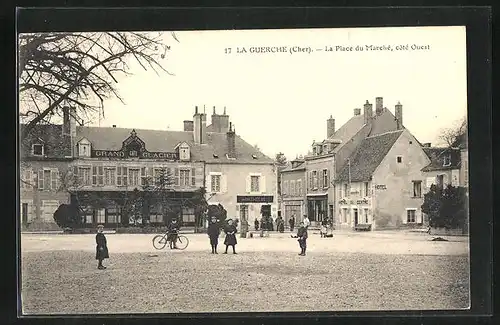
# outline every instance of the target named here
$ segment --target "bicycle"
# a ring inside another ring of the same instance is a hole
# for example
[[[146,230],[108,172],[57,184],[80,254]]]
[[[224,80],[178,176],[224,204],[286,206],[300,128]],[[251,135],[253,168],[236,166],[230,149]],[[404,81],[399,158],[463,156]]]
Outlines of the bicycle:
[[[155,237],[152,240],[153,245],[155,249],[160,250],[164,248],[170,241],[168,232],[165,233],[160,235],[153,236]],[[189,241],[187,237],[176,232],[177,236],[177,240],[176,243],[177,249],[182,250],[186,249],[189,243]]]

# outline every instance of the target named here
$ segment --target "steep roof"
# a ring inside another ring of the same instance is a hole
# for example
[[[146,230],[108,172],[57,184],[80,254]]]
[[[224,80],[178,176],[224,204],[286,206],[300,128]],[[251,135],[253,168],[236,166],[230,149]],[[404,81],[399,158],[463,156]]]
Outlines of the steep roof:
[[[228,152],[227,135],[222,133],[207,132],[206,144],[195,144],[193,132],[189,131],[153,130],[135,129],[137,135],[141,140],[145,142],[146,150],[153,152],[173,152],[177,144],[181,142],[185,142],[190,146],[192,158],[197,161],[204,161],[208,163],[253,163],[258,164],[262,163],[269,164],[273,163],[273,160],[245,141],[240,136],[236,135],[235,138],[236,159],[229,159],[225,156]],[[85,137],[91,142],[94,149],[103,150],[120,150],[122,147],[122,143],[131,133],[133,129],[129,128],[97,127],[83,127],[81,126],[77,128],[77,133],[76,142]]]
[[[287,164],[287,167],[279,171],[282,173],[285,172],[291,172],[296,171],[305,170],[306,166],[305,164],[305,160],[294,160],[289,164]]]
[[[329,139],[341,140],[341,143],[334,148],[332,152],[336,152],[360,130],[364,125],[364,115],[357,115],[352,117],[337,130]]]
[[[21,141],[20,150],[20,154],[23,159],[31,156],[31,148],[33,144],[37,144],[39,143],[44,145],[44,154],[45,158],[60,159],[71,156],[71,140],[69,136],[63,136],[62,131],[62,125],[46,124],[41,124],[35,126],[25,140]],[[20,124],[19,131],[21,135],[26,126],[25,124]]]
[[[421,170],[425,172],[441,170],[445,170],[460,169],[460,150],[458,149],[443,147],[444,148],[434,147],[424,147],[423,150],[430,159],[431,163],[423,168]],[[444,167],[444,160],[446,155],[450,155],[451,160],[450,165]]]
[[[386,155],[403,132],[403,130],[399,130],[365,138],[350,157],[350,164],[345,165],[337,177],[337,181],[349,181],[349,168],[350,170],[350,182],[365,181],[369,180]]]
[[[378,135],[397,130],[398,126],[396,119],[394,115],[391,111],[386,108],[384,108],[382,112],[378,115],[376,113],[373,117],[372,126],[369,136],[373,136]]]

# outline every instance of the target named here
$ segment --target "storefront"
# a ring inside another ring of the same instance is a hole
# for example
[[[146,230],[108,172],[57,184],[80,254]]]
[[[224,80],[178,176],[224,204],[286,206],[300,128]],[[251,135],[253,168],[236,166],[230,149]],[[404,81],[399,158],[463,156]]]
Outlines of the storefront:
[[[307,204],[308,210],[307,208],[308,213],[307,214],[309,219],[313,225],[319,225],[323,219],[328,216],[328,197],[327,193],[323,193],[319,194],[307,194]]]
[[[373,223],[371,200],[366,198],[358,199],[347,199],[343,198],[338,202],[339,210],[339,217],[337,221],[337,225],[339,226],[339,229],[353,229],[358,225],[369,225]]]
[[[284,213],[282,216],[287,223],[288,223],[289,218],[293,216],[294,218],[296,223],[300,222],[303,218],[303,201],[301,200],[289,200],[291,201],[284,200],[283,203]]]
[[[271,215],[272,211],[271,205],[274,200],[274,196],[270,195],[237,195],[237,214],[241,222],[247,221],[252,226],[256,219],[261,220],[262,214]]]

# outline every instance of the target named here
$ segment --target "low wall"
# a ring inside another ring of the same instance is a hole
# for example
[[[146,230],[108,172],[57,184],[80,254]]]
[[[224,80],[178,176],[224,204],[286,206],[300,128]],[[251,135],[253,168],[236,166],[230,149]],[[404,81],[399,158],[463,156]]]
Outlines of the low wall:
[[[468,235],[466,231],[461,229],[455,229],[439,228],[435,228],[431,227],[430,232],[431,235],[453,236],[466,236]]]

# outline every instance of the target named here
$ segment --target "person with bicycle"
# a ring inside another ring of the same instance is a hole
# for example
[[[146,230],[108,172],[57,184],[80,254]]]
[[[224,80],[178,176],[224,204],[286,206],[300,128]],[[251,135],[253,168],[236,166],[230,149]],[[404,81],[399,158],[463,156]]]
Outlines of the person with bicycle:
[[[180,229],[180,226],[176,218],[173,218],[167,229],[168,233],[167,238],[167,240],[170,244],[170,248],[173,249],[177,249],[177,244],[176,246],[177,241],[178,233]]]

